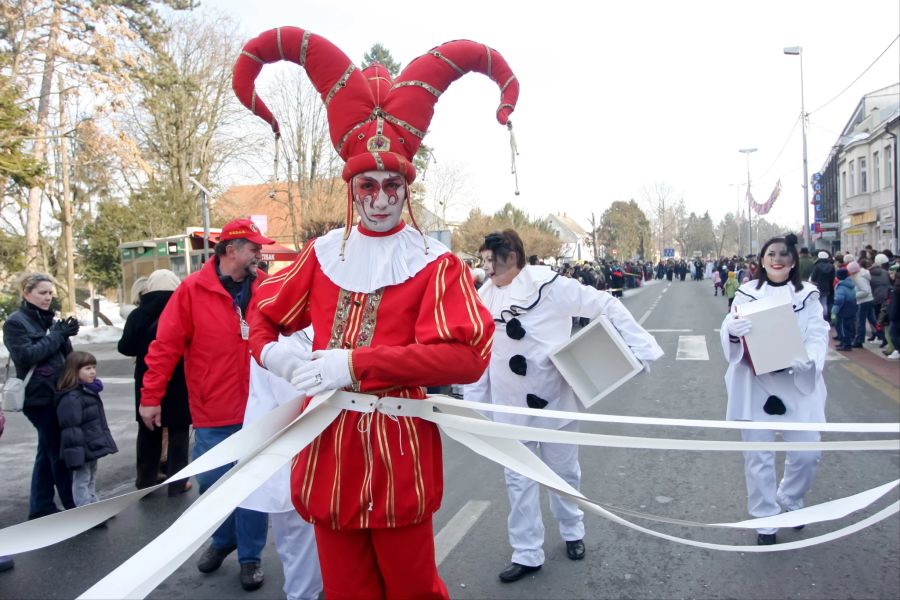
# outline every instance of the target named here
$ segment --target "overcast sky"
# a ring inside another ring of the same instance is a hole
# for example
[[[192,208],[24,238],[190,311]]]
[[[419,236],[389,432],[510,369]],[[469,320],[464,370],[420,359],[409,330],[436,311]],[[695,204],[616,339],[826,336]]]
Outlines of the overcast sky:
[[[453,2],[332,0],[281,1],[205,0],[203,5],[234,16],[250,38],[272,27],[294,25],[324,36],[358,64],[374,42],[382,42],[402,65],[445,41],[464,38],[489,45],[504,55],[522,86],[513,120],[519,148],[518,166],[521,195],[514,196],[507,131],[494,120],[500,91],[487,77],[472,73],[453,84],[438,102],[426,143],[433,147],[438,160],[457,165],[466,173],[470,199],[489,212],[512,200],[533,215],[562,210],[586,223],[592,211],[598,216],[615,200],[642,199],[644,190],[664,181],[692,210],[719,218],[743,202],[748,165],[739,148],[758,147],[750,157],[753,196],[763,203],[780,177],[784,189],[770,214],[775,221],[800,227],[803,219],[800,58],[782,54],[785,46],[802,46],[806,110],[811,113],[808,137],[809,175],[819,170],[862,95],[900,81],[900,3],[895,0],[780,0],[730,1],[671,0],[512,2],[457,0]]]

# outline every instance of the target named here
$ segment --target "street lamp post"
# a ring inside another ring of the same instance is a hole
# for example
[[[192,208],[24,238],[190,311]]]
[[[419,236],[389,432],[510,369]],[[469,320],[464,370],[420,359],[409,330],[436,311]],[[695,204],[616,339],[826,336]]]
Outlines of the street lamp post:
[[[805,225],[804,242],[807,248],[812,248],[812,241],[810,228],[809,209],[809,184],[807,150],[807,120],[808,116],[805,109],[803,70],[802,47],[798,46],[786,47],[783,50],[785,55],[795,55],[800,57],[801,110],[802,132],[803,170],[804,210],[804,219]]]
[[[736,204],[737,210],[735,214],[735,220],[737,224],[737,241],[738,255],[743,257],[742,251],[741,228],[739,223],[740,207],[739,189],[742,184],[740,183],[734,183],[729,185],[728,183],[729,187],[734,187],[736,192]]]
[[[751,153],[757,151],[757,148],[744,148],[738,150],[746,155],[747,163],[747,191],[748,217],[748,254],[753,254],[752,247],[752,209],[750,191],[751,182],[749,164],[749,158]]]

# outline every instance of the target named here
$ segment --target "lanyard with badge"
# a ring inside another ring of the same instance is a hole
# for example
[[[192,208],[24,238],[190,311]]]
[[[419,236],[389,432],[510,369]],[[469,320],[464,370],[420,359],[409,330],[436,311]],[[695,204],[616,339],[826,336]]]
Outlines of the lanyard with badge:
[[[250,328],[248,322],[245,320],[241,305],[243,301],[243,295],[246,288],[244,285],[233,299],[233,306],[239,318],[240,324],[240,333],[242,340],[249,340],[249,336]]]

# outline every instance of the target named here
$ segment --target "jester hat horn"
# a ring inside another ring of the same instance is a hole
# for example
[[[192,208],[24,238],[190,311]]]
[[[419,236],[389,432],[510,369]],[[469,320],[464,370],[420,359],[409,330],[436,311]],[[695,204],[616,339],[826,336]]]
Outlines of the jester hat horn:
[[[466,40],[450,41],[431,50],[409,63],[396,80],[392,81],[385,67],[376,63],[362,71],[339,49],[325,38],[296,27],[281,27],[264,32],[245,45],[233,69],[233,88],[241,103],[269,124],[275,134],[279,135],[279,124],[255,90],[255,80],[264,65],[284,60],[302,65],[326,106],[331,138],[334,148],[346,163],[341,176],[348,182],[356,174],[370,170],[388,170],[403,173],[411,184],[417,173],[412,160],[426,133],[434,113],[434,105],[450,84],[469,72],[480,72],[499,85],[502,97],[495,116],[501,125],[507,125],[518,98],[519,84],[504,58],[495,50],[485,45]]]

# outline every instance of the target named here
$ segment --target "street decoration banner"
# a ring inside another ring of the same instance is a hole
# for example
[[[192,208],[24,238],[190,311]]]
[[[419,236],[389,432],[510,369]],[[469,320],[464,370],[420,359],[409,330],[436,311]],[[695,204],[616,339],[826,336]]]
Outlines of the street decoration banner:
[[[766,215],[771,209],[774,203],[780,195],[781,189],[781,183],[779,179],[769,197],[765,203],[759,204],[754,201],[748,189],[747,198],[753,209],[758,215]]]

